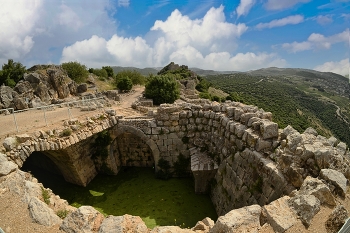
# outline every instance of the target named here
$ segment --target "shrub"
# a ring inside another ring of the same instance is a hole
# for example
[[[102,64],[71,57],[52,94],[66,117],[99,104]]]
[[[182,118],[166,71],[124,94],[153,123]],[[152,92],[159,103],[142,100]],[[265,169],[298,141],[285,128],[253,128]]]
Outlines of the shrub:
[[[62,63],[62,67],[67,73],[69,77],[73,80],[78,83],[84,83],[88,75],[88,72],[86,66],[81,64],[77,62],[68,62],[66,63]]]
[[[114,77],[114,73],[113,69],[109,66],[104,66],[101,68],[107,72],[107,77]]]
[[[104,78],[108,78],[108,74],[106,70],[104,69],[93,69],[93,74],[95,74],[97,76]]]
[[[50,200],[48,199],[50,199],[50,195],[48,190],[47,190],[42,187],[41,186],[42,193],[42,197],[45,203],[48,205],[50,204]]]
[[[62,137],[70,136],[72,134],[72,130],[69,128],[67,128],[63,130],[60,135]]]
[[[125,77],[121,78],[117,84],[117,88],[122,91],[130,91],[132,88],[133,84],[130,78],[128,77]]]
[[[69,213],[69,211],[67,210],[58,210],[56,213],[56,215],[62,219],[66,218],[66,217]]]
[[[158,105],[164,103],[173,103],[179,98],[180,94],[179,86],[178,83],[173,76],[169,75],[160,75],[156,76],[150,75],[150,76],[147,81],[145,88],[145,97],[148,98],[153,99],[154,104]]]
[[[144,76],[140,73],[134,70],[133,71],[129,70],[123,70],[125,71],[118,72],[115,77],[115,84],[117,85],[120,80],[124,77],[129,77],[127,78],[131,79],[133,85],[144,85],[146,80]]]
[[[14,62],[12,59],[8,59],[8,63],[3,65],[2,67],[2,71],[0,71],[0,85],[4,84],[11,87],[14,87],[18,81],[19,82],[22,78],[23,80],[23,76],[26,71],[26,68],[22,64],[18,62]]]

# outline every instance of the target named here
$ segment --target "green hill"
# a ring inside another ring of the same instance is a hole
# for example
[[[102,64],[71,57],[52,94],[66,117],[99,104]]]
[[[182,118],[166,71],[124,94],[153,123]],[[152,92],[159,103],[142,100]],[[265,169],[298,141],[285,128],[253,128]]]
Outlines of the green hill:
[[[284,128],[288,125],[292,125],[298,131],[302,132],[308,127],[314,127],[321,135],[328,136],[333,135],[350,146],[350,120],[349,80],[343,76],[332,73],[326,73],[302,69],[291,69],[269,68],[243,73],[228,74],[208,76],[204,78],[216,87],[230,94],[233,99],[248,104],[255,105],[273,113],[274,121],[278,123],[280,128]]]

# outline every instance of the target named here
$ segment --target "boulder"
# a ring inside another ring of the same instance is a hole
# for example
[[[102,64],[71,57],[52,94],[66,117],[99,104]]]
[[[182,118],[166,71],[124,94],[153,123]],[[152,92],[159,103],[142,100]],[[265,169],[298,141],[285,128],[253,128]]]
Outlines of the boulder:
[[[110,216],[104,219],[100,227],[98,232],[101,233],[120,233],[129,232],[146,233],[148,232],[148,228],[139,216],[135,216],[127,215],[128,214],[121,216]]]
[[[10,108],[14,106],[12,102],[14,97],[18,96],[18,93],[16,92],[10,87],[2,85],[1,87],[0,85],[0,102],[3,104],[4,108]]]
[[[266,220],[268,224],[270,224],[274,231],[280,233],[285,231],[291,227],[298,221],[297,218],[296,214],[291,210],[288,204],[289,199],[288,195],[278,199],[263,207],[262,208],[262,212],[265,217],[266,215]]]
[[[213,220],[208,217],[207,217],[202,220],[203,221],[198,221],[194,227],[191,229],[194,231],[198,231],[209,232],[209,231],[214,225],[215,224]]]
[[[72,81],[68,84],[70,94],[72,95],[76,95],[77,94],[77,90],[78,84],[77,86],[76,82]]]
[[[35,90],[34,94],[40,98],[42,102],[50,102],[51,98],[49,94],[49,87],[42,82],[40,82],[37,86]]]
[[[335,190],[340,196],[345,197],[345,195],[347,191],[347,180],[343,174],[335,170],[329,169],[322,169],[320,173],[320,178],[324,179],[327,182],[335,186]]]
[[[223,232],[228,233],[239,232],[243,232],[247,229],[254,229],[258,230],[260,226],[260,220],[259,220],[261,212],[261,207],[258,205],[250,205],[252,206],[247,206],[239,209],[235,209],[229,212],[223,216],[220,216],[215,224],[210,231],[210,233],[219,233]]]
[[[66,217],[63,221],[60,227],[60,229],[68,233],[70,233],[97,232],[104,218],[102,214],[90,206],[81,206],[73,212]]]
[[[54,211],[48,207],[45,203],[41,201],[36,197],[32,197],[28,204],[29,214],[33,221],[39,224],[47,226],[52,226],[58,224],[59,224],[63,221],[54,213]]]
[[[329,163],[332,155],[332,153],[329,147],[321,147],[323,148],[318,148],[314,153],[315,159],[317,164],[319,168],[327,168],[329,167]]]
[[[88,90],[88,86],[87,83],[82,83],[78,85],[77,88],[77,93],[82,93],[87,91]]]
[[[295,211],[304,225],[309,228],[310,222],[315,215],[319,212],[320,208],[320,200],[314,196],[312,195],[298,195],[296,196],[291,198],[288,202],[290,207],[295,210]]]
[[[27,109],[28,107],[28,105],[26,99],[24,97],[20,97],[18,96],[14,98],[13,99],[13,104],[15,107],[15,109],[20,110]]]
[[[26,73],[25,75],[24,73],[24,80],[29,82],[33,84],[39,84],[40,80],[41,82],[40,74],[36,73],[29,73],[31,74]]]
[[[325,224],[326,229],[328,233],[337,233],[341,228],[344,224],[346,220],[348,217],[348,213],[346,209],[342,205],[338,205],[332,212],[329,216]]]
[[[316,136],[318,136],[318,134],[316,130],[311,127],[307,128],[304,132],[304,134],[310,134]]]
[[[18,168],[18,166],[14,163],[10,161],[7,160],[6,155],[0,153],[0,178],[1,176],[5,176],[7,175]]]
[[[9,137],[5,138],[3,142],[3,146],[5,147],[6,151],[9,151],[16,147],[18,143],[17,144],[17,139],[13,137]]]
[[[106,109],[105,112],[106,113],[109,115],[114,116],[116,115],[116,111],[113,109]]]
[[[47,104],[43,103],[39,97],[36,97],[32,99],[28,105],[30,108],[37,108],[45,105]]]
[[[29,81],[22,80],[18,82],[14,88],[14,92],[15,91],[20,94],[31,92],[33,92],[33,89]]]
[[[49,80],[51,84],[54,88],[55,90],[58,94],[58,98],[63,99],[69,96],[70,92],[68,84],[69,84],[71,80],[60,70],[58,69],[47,69],[47,72],[49,76]]]
[[[322,181],[316,178],[311,178],[313,177],[308,176],[304,181],[299,191],[300,196],[301,195],[313,195],[319,199],[322,205],[323,204],[327,204],[331,206],[335,206],[336,204],[335,199],[330,190]]]

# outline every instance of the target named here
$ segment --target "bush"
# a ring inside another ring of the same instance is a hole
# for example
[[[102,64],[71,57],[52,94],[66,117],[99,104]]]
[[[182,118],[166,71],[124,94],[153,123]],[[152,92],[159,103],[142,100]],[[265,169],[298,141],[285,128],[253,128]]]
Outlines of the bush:
[[[115,82],[116,86],[117,84],[123,77],[127,77],[131,79],[133,85],[144,85],[146,80],[144,76],[140,73],[134,70],[135,71],[127,70],[123,70],[125,71],[118,72],[115,77]]]
[[[65,63],[62,63],[62,67],[67,73],[69,77],[73,80],[78,83],[81,83],[85,82],[88,75],[88,72],[86,66],[81,64],[77,62],[69,62]]]
[[[179,98],[180,94],[179,86],[178,83],[173,76],[169,75],[160,75],[156,76],[150,75],[150,76],[147,81],[145,88],[145,97],[148,98],[153,99],[154,104],[158,105],[164,103],[173,103]]]
[[[117,84],[117,88],[121,91],[130,91],[132,88],[133,84],[130,78],[128,77],[125,77],[121,78]]]
[[[108,74],[106,70],[104,69],[93,69],[93,74],[95,74],[97,76],[104,78],[108,78]]]
[[[58,210],[56,213],[56,215],[62,219],[66,218],[66,217],[69,213],[69,211],[67,210]]]
[[[8,59],[8,63],[3,65],[2,67],[2,71],[0,71],[0,85],[4,84],[8,86],[13,87],[22,79],[23,79],[23,76],[26,71],[26,68],[22,64],[18,62],[14,62],[12,59]]]
[[[114,73],[113,69],[109,66],[104,66],[101,68],[107,72],[107,77],[114,77]]]
[[[67,128],[63,130],[60,135],[62,137],[70,136],[72,134],[72,130],[69,128]]]

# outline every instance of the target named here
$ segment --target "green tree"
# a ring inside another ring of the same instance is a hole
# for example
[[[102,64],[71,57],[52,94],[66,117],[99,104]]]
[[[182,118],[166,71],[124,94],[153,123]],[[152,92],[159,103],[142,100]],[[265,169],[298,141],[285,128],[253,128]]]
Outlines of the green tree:
[[[166,74],[168,75],[160,75],[156,76],[150,75],[145,86],[145,97],[148,98],[153,99],[154,104],[158,105],[164,103],[174,103],[175,100],[179,98],[180,94],[179,86],[178,83],[175,78],[171,75]]]
[[[123,70],[125,71],[118,72],[115,77],[115,84],[117,84],[121,78],[125,77],[129,77],[131,80],[133,85],[144,85],[146,80],[145,76],[144,76],[140,73],[134,70],[133,71],[129,70]]]
[[[114,73],[113,69],[109,66],[103,66],[102,69],[106,70],[106,71],[108,75],[108,77],[114,77]]]
[[[108,74],[106,70],[104,69],[95,69],[93,70],[93,74],[95,74],[97,76],[104,78],[108,78],[109,75]]]
[[[130,78],[126,77],[122,77],[117,84],[117,88],[122,91],[130,91],[132,88],[133,84]]]
[[[8,59],[8,63],[3,65],[2,67],[2,71],[0,73],[0,85],[4,84],[11,87],[14,87],[18,81],[19,82],[22,78],[23,80],[23,76],[26,71],[26,67],[24,66],[19,62],[15,62],[11,59]]]
[[[85,82],[88,75],[88,72],[86,66],[81,64],[77,62],[69,62],[65,63],[62,63],[62,67],[67,73],[69,77],[73,80],[78,83],[81,83]]]

